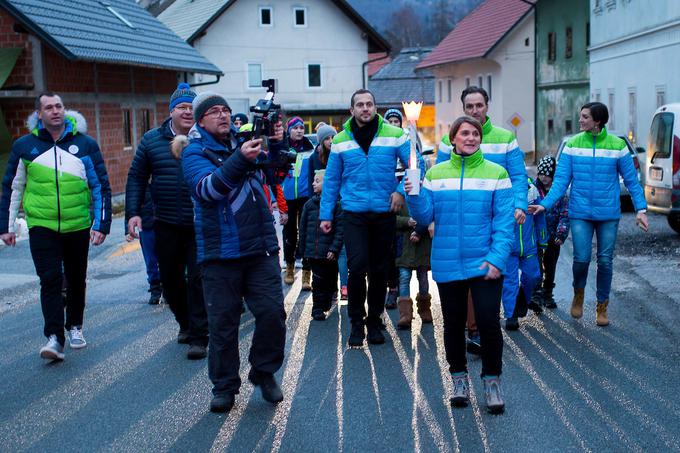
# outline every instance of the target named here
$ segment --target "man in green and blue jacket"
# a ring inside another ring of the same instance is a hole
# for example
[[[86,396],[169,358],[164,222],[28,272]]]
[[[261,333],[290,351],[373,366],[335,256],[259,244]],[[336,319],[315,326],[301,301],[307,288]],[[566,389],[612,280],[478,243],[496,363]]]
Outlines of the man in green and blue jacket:
[[[326,170],[320,208],[321,229],[327,233],[331,230],[335,205],[339,197],[342,202],[344,238],[347,252],[349,272],[348,287],[348,311],[352,326],[349,345],[355,347],[363,345],[366,325],[369,343],[377,344],[384,343],[384,337],[380,330],[386,284],[388,261],[396,227],[396,214],[404,204],[404,195],[398,192],[395,171],[398,158],[406,168],[409,160],[410,142],[403,129],[389,125],[377,112],[373,94],[367,90],[358,90],[352,95],[350,112],[352,116],[344,125],[342,131],[335,136]],[[365,311],[363,302],[368,299],[368,316]],[[368,276],[368,291],[365,283]]]
[[[111,229],[111,191],[104,162],[98,144],[87,135],[85,119],[77,112],[65,110],[62,100],[57,94],[49,92],[40,95],[36,100],[36,111],[27,119],[30,133],[20,138],[13,144],[5,173],[0,204],[0,237],[6,245],[15,246],[15,223],[22,203],[29,229],[29,244],[41,287],[41,304],[45,322],[44,333],[49,342],[39,351],[42,358],[62,361],[65,339],[64,329],[68,330],[70,347],[76,349],[87,346],[82,331],[85,302],[85,283],[89,244],[100,245]],[[66,317],[61,292],[64,276],[67,280]]]

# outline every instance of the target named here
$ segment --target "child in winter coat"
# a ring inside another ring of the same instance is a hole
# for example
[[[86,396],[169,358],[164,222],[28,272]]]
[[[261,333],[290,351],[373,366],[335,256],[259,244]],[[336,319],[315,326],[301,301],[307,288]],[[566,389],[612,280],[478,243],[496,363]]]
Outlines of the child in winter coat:
[[[399,296],[398,300],[399,318],[397,325],[399,329],[410,329],[413,316],[413,301],[410,296],[410,284],[413,270],[415,269],[419,287],[416,299],[418,313],[423,323],[432,323],[431,304],[431,296],[429,292],[428,272],[430,268],[430,262],[431,238],[427,226],[419,226],[411,216],[405,204],[396,218],[397,231],[401,233],[400,242],[401,253],[395,253],[397,256],[395,264],[399,272]]]
[[[540,266],[542,271],[542,280],[534,292],[533,302],[538,303],[548,308],[557,308],[553,295],[556,265],[559,257],[561,246],[568,237],[570,226],[568,212],[568,206],[569,202],[568,195],[565,195],[550,209],[545,212],[545,216],[548,240],[547,247],[543,253],[539,253]],[[536,186],[542,199],[546,196],[552,185],[557,163],[553,156],[547,155],[540,160],[537,168],[538,174]]]
[[[299,233],[299,244],[300,254],[310,262],[312,273],[312,295],[313,299],[312,312],[313,320],[326,320],[326,312],[331,309],[333,296],[337,291],[338,263],[337,259],[343,244],[343,233],[341,217],[342,213],[340,202],[336,204],[333,219],[333,226],[331,232],[327,234],[320,229],[320,202],[325,170],[317,170],[313,182],[314,195],[305,203],[302,212]]]
[[[505,326],[506,330],[517,330],[519,326],[518,318],[526,315],[527,302],[531,299],[535,286],[540,283],[541,275],[538,256],[539,247],[544,249],[547,245],[547,238],[544,215],[540,214],[527,216],[524,224],[515,224],[515,239],[512,251],[506,265],[506,272],[503,287],[502,300],[506,321]],[[542,199],[534,182],[529,177],[528,182],[528,204],[538,204]],[[529,305],[537,314],[542,311],[539,305]],[[521,270],[521,280],[519,275]]]

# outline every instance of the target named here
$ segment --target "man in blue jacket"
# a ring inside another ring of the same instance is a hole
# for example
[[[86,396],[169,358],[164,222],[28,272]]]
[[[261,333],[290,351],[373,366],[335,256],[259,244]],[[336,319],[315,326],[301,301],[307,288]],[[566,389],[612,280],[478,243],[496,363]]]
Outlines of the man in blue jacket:
[[[215,93],[203,92],[193,100],[193,112],[196,123],[189,134],[190,142],[182,155],[183,173],[193,198],[198,262],[202,269],[203,287],[209,323],[209,376],[213,384],[213,398],[209,409],[214,412],[226,412],[232,408],[241,383],[239,372],[238,330],[243,297],[256,322],[249,358],[251,369],[248,377],[253,384],[261,387],[263,399],[275,404],[283,400],[283,395],[273,375],[283,364],[286,327],[278,252],[279,248],[273,218],[264,188],[266,183],[263,171],[257,168],[257,162],[272,157],[282,148],[283,130],[280,122],[277,126],[276,142],[271,140],[268,155],[261,151],[262,139],[255,139],[239,144],[231,126],[231,109],[224,98]]]
[[[163,292],[179,326],[178,343],[190,344],[187,354],[188,360],[205,359],[208,342],[208,324],[197,261],[194,234],[193,207],[188,188],[184,180],[179,156],[171,154],[171,143],[176,135],[187,135],[194,122],[191,103],[197,94],[185,83],[180,83],[170,99],[170,116],[160,126],[145,133],[138,147],[128,173],[126,188],[126,213],[128,233],[135,238],[142,229],[142,212],[148,181],[151,180],[154,219],[153,230]]]
[[[348,343],[350,347],[359,347],[363,345],[367,330],[369,344],[383,344],[385,339],[381,331],[381,316],[383,312],[388,264],[396,227],[396,214],[404,204],[404,196],[398,192],[395,172],[398,158],[406,168],[409,160],[410,142],[403,129],[388,124],[377,112],[373,94],[367,90],[358,90],[352,95],[350,112],[352,116],[334,138],[328,162],[320,207],[320,228],[327,233],[332,229],[333,212],[337,201],[341,197],[343,216],[344,238],[347,252],[349,272],[348,287],[348,311],[352,326]],[[368,300],[368,315],[363,307]],[[366,283],[368,276],[368,291]]]

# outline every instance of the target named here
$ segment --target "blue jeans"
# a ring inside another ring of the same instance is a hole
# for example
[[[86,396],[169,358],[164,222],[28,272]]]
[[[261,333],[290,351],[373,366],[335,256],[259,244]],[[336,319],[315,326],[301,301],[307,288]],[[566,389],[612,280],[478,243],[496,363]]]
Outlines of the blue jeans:
[[[613,270],[613,257],[617,235],[619,220],[595,221],[576,219],[570,219],[573,244],[573,288],[582,290],[586,285],[589,265],[591,260],[592,240],[594,232],[597,238],[597,301],[602,302],[609,299]]]
[[[412,269],[409,268],[399,267],[399,272],[400,276],[399,281],[399,297],[410,297],[410,283],[412,275]],[[419,286],[418,294],[424,295],[429,293],[428,268],[425,266],[421,266],[416,269],[416,275],[418,280]]]
[[[155,233],[153,229],[140,231],[140,243],[145,263],[147,275],[147,281],[151,287],[160,285],[160,276],[157,258],[155,252]]]
[[[348,274],[347,255],[346,250],[344,244],[338,258],[338,262],[340,282],[341,286],[347,286],[348,278]]]

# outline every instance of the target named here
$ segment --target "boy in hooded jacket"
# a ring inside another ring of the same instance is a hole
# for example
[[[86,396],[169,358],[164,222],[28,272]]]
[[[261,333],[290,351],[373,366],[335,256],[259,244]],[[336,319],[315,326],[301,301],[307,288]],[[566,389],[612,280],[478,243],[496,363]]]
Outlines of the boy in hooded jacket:
[[[335,205],[333,226],[329,233],[324,233],[320,227],[320,202],[325,170],[317,170],[312,185],[314,194],[305,204],[302,210],[299,233],[299,253],[310,262],[312,273],[312,296],[313,300],[312,313],[313,319],[321,321],[326,319],[326,313],[332,306],[333,296],[337,291],[338,263],[337,259],[342,248],[343,236],[343,231],[341,219],[342,211],[339,202]]]
[[[526,304],[531,298],[535,286],[540,282],[541,274],[538,256],[539,248],[544,249],[547,245],[547,237],[545,219],[544,214],[528,215],[523,224],[515,224],[515,239],[511,253],[507,263],[502,296],[502,300],[506,321],[505,326],[506,330],[517,330],[519,326],[518,317],[525,317],[527,305],[538,314],[543,311],[538,304]],[[543,200],[534,182],[528,177],[528,193],[527,197],[529,204],[535,204]]]

